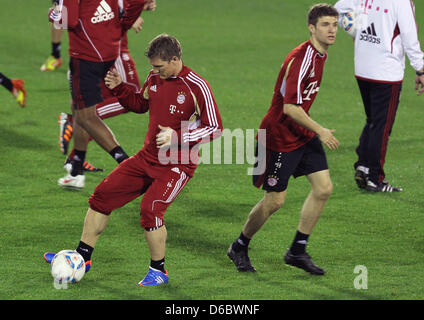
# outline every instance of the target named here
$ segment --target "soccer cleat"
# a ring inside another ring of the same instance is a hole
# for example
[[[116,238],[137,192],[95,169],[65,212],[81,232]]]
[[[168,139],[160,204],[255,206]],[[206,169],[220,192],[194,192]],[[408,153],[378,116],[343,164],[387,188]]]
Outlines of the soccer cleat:
[[[373,192],[401,192],[404,190],[400,187],[394,187],[387,182],[389,181],[384,180],[379,184],[378,185],[374,183],[370,180],[367,181],[366,190]]]
[[[366,173],[364,171],[357,169],[356,169],[354,177],[355,181],[357,185],[360,189],[365,189],[367,185],[367,181],[368,177]]]
[[[99,168],[97,168],[88,162],[86,161],[84,161],[82,167],[84,171],[89,172],[103,172],[103,169]],[[72,166],[71,159],[68,157],[67,157],[64,164],[64,169],[70,174],[72,170]]]
[[[149,267],[149,270],[145,278],[138,283],[139,286],[157,286],[163,284],[167,284],[169,279],[168,276],[168,272],[163,273],[162,271]]]
[[[12,91],[12,93],[18,103],[21,107],[25,107],[26,101],[26,93],[24,80],[18,79],[14,79],[16,80],[11,80],[13,86]]]
[[[227,252],[227,256],[233,261],[238,271],[243,272],[256,272],[256,270],[252,265],[249,258],[247,248],[246,250],[242,250],[238,252],[234,251],[231,244]]]
[[[56,58],[52,56],[49,56],[45,62],[41,67],[40,70],[44,72],[49,71],[53,71],[60,67],[62,64],[62,58]]]
[[[69,188],[80,189],[84,188],[85,184],[85,176],[83,175],[79,175],[73,176],[70,174],[68,174],[64,177],[59,179],[58,181],[58,185],[62,187]]]
[[[284,257],[285,263],[288,265],[294,266],[302,269],[311,274],[316,275],[323,275],[325,274],[324,270],[319,267],[313,263],[310,256],[306,253],[295,255],[293,255],[289,249],[286,253]]]
[[[43,256],[43,257],[45,261],[46,262],[50,264],[56,254],[57,253],[50,252],[46,252]],[[86,262],[85,263],[85,273],[86,273],[90,270],[91,266],[91,260],[90,260]]]
[[[72,115],[65,113],[61,113],[59,116],[59,121],[58,121],[60,129],[59,134],[59,141],[60,151],[64,154],[66,155],[68,151],[69,143],[72,137],[73,133],[73,122]]]

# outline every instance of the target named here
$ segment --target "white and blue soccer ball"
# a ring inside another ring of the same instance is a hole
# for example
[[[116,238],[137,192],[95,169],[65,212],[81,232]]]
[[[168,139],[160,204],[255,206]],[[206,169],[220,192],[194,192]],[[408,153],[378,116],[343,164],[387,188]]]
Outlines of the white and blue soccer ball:
[[[73,250],[62,250],[55,255],[51,262],[51,274],[56,282],[61,283],[72,283],[80,281],[83,277],[85,273],[85,262],[83,258],[77,251]]]
[[[356,16],[354,12],[343,13],[341,20],[341,24],[344,31],[352,37],[354,38],[356,35],[356,29],[357,31],[356,24]]]

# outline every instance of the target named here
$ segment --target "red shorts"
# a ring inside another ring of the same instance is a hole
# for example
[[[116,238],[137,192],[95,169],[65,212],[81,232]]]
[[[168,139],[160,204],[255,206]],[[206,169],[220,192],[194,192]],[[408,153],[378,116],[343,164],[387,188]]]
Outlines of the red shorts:
[[[168,165],[166,166],[146,161],[141,155],[137,154],[119,164],[97,187],[89,199],[90,208],[98,212],[108,215],[114,210],[119,208],[143,194],[140,207],[141,225],[144,229],[151,230],[164,225],[163,216],[166,210],[187,183],[192,175],[183,165]]]
[[[126,113],[127,111],[119,102],[118,100],[105,85],[103,81],[101,84],[102,95],[103,97],[103,102],[97,104],[96,107],[97,115],[102,119],[113,117],[123,113]],[[128,83],[134,86],[134,90],[138,91],[140,87],[139,80],[137,73],[136,66],[134,61],[128,52],[122,52],[120,56],[116,60],[114,66],[123,79],[123,81]]]

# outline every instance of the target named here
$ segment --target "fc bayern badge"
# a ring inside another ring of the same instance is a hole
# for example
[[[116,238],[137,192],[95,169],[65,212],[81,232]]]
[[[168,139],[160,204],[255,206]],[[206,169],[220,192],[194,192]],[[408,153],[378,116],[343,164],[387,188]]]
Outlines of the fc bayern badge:
[[[183,92],[180,92],[179,94],[178,92],[177,101],[179,104],[183,104],[185,101],[186,96],[185,95]]]
[[[277,179],[273,177],[269,177],[267,181],[267,184],[272,187],[276,185],[278,181],[277,180]]]

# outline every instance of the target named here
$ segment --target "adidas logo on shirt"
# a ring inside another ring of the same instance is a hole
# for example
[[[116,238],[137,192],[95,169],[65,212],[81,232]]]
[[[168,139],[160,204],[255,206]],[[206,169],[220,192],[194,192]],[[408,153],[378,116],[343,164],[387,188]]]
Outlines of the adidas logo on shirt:
[[[359,41],[367,41],[371,43],[378,44],[382,43],[381,42],[380,38],[378,37],[375,29],[374,23],[370,23],[372,24],[366,29],[361,32]]]
[[[96,23],[107,21],[112,19],[115,17],[114,13],[109,5],[106,1],[107,0],[102,0],[96,10],[93,17],[91,18],[91,22],[95,24]]]

